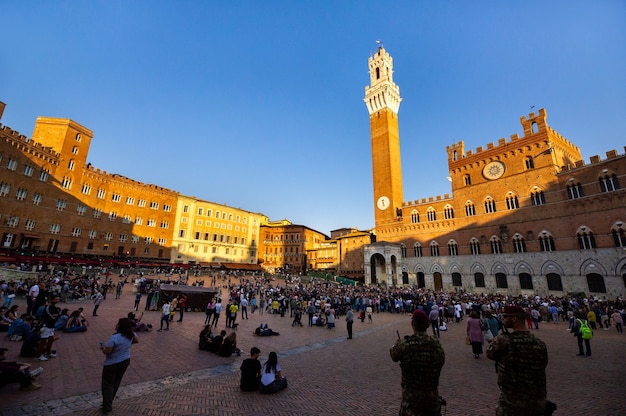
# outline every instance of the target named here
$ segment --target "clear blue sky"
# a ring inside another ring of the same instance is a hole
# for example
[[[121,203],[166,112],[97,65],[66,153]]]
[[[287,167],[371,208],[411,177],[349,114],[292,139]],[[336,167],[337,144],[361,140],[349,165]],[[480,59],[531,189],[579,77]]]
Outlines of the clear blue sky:
[[[548,124],[580,147],[585,160],[615,148],[623,155],[626,139],[626,1],[418,1],[396,2],[360,1],[1,1],[3,36],[0,46],[0,100],[8,104],[1,122],[30,137],[37,116],[70,118],[95,132],[88,159],[95,167],[193,196],[309,226],[324,233],[340,227],[373,227],[369,118],[363,99],[365,86],[369,83],[367,61],[379,38],[394,59],[394,77],[403,98],[399,113],[405,201],[450,193],[445,146],[463,140],[469,150],[522,131],[518,118],[529,113],[531,106],[548,109]]]

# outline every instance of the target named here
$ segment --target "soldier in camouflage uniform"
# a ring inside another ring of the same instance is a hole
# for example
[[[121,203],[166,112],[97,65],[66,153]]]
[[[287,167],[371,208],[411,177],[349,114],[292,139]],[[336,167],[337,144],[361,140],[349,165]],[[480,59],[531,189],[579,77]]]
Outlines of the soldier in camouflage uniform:
[[[506,332],[496,337],[487,348],[487,357],[495,361],[498,375],[498,384],[501,390],[496,416],[542,416],[551,414],[553,404],[546,400],[547,393],[546,386],[546,368],[548,361],[547,349],[545,343],[537,338],[528,331],[525,324],[528,314],[519,306],[506,306],[503,314],[505,327],[513,329],[512,333]]]
[[[441,406],[438,388],[440,373],[445,361],[444,351],[437,338],[428,336],[426,332],[429,326],[428,316],[422,310],[416,310],[413,315],[411,322],[414,334],[398,340],[390,350],[391,359],[395,362],[400,361],[402,373],[402,399],[399,416],[441,416]]]

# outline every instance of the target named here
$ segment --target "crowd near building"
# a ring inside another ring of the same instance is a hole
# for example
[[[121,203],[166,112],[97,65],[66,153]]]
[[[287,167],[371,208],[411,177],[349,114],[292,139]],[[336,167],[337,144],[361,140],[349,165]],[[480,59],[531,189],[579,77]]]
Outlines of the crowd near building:
[[[451,193],[414,200],[404,200],[398,113],[401,100],[399,87],[393,81],[393,59],[382,46],[368,60],[370,85],[365,87],[365,102],[370,118],[375,227],[370,230],[343,228],[331,231],[330,237],[305,225],[292,224],[288,219],[273,221],[263,214],[208,201],[101,170],[86,162],[94,132],[69,119],[38,117],[31,138],[0,124],[0,264],[26,263],[32,266],[50,263],[101,264],[153,267],[175,265],[184,268],[217,268],[301,274],[313,271],[358,280],[370,285],[425,288],[435,290],[558,296],[579,292],[613,298],[626,293],[626,193],[619,183],[625,183],[626,156],[613,149],[584,161],[579,148],[548,125],[545,108],[519,118],[523,132],[469,151],[463,141],[446,146]],[[0,102],[0,119],[6,105]]]

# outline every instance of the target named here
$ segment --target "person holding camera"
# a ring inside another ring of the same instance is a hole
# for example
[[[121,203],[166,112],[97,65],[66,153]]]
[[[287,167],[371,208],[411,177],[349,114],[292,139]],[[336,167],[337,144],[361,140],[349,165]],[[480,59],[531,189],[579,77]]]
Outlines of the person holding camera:
[[[390,350],[390,356],[394,362],[400,362],[402,373],[402,400],[399,413],[400,416],[441,416],[441,407],[445,402],[439,397],[438,387],[441,370],[445,362],[445,353],[438,339],[430,336],[426,332],[430,324],[428,315],[421,310],[417,310],[412,314],[411,324],[414,334],[401,339],[398,332],[398,339]]]

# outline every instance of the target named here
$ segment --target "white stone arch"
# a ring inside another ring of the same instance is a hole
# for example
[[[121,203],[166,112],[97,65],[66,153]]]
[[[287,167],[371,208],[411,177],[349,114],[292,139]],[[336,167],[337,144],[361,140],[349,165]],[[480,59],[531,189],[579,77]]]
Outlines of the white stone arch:
[[[471,265],[470,272],[473,276],[476,273],[481,273],[484,275],[488,274],[487,273],[487,272],[484,265],[481,263],[476,262]]]
[[[615,275],[617,276],[621,276],[626,273],[626,257],[623,257],[617,264],[615,270]]]
[[[415,265],[413,270],[415,274],[416,273],[420,273],[418,272],[424,273],[427,271],[423,265],[424,264],[419,263]]]
[[[531,276],[534,275],[534,271],[532,267],[526,262],[524,261],[519,261],[514,267],[514,274],[518,276],[519,276],[520,273],[527,273],[531,275]]]
[[[607,272],[605,268],[598,261],[594,259],[587,259],[581,264],[580,269],[580,275],[585,276],[591,273],[596,273],[601,275],[606,278]]]
[[[459,264],[455,263],[453,263],[449,268],[449,274],[456,273],[458,273],[463,274],[462,269]]]
[[[496,262],[492,265],[490,274],[495,276],[498,273],[504,273],[507,277],[511,274],[506,266],[506,265],[501,262],[497,261],[499,262]]]
[[[437,272],[441,273],[442,275],[444,272],[444,270],[442,266],[438,263],[433,263],[430,268],[430,273],[433,274]]]
[[[545,276],[550,273],[554,273],[559,275],[563,277],[565,273],[561,266],[557,263],[551,260],[548,260],[542,265],[541,270],[541,275]]]

